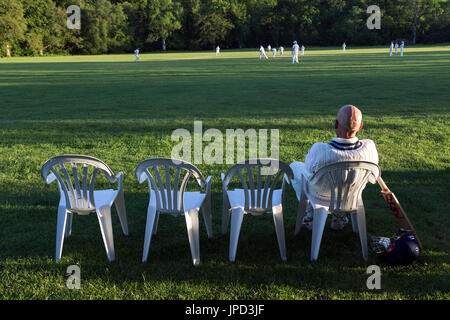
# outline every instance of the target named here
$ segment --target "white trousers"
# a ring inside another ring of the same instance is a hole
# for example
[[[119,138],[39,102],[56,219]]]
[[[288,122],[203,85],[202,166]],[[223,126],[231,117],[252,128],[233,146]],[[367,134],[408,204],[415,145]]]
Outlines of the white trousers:
[[[298,53],[294,54],[293,53],[292,61],[293,65],[295,63],[299,63],[298,57]]]
[[[265,52],[261,52],[259,58],[260,59],[262,59],[263,55],[266,59],[268,59],[267,54],[266,56]]]

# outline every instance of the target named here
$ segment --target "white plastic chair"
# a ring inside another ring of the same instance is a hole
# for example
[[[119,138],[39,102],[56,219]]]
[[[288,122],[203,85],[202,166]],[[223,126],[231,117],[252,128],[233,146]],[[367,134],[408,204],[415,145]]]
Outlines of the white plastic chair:
[[[113,261],[115,256],[112,225],[111,218],[111,208],[114,202],[124,235],[128,235],[128,228],[123,190],[123,173],[119,172],[116,176],[113,172],[105,163],[93,157],[81,155],[60,155],[48,159],[43,165],[41,169],[41,177],[49,184],[56,180],[60,191],[60,200],[58,208],[56,246],[56,263],[61,259],[64,238],[71,236],[73,214],[86,215],[96,211],[107,256],[109,261]],[[118,186],[117,190],[112,189],[104,190],[94,190],[96,179],[99,171],[103,173],[109,182],[113,183],[118,182]],[[81,169],[81,178],[78,170]]]
[[[284,162],[274,159],[249,159],[234,165],[228,170],[226,174],[221,174],[223,185],[223,205],[222,228],[222,234],[226,233],[231,216],[229,260],[235,262],[238,241],[244,214],[260,215],[266,213],[272,213],[281,257],[283,261],[287,260],[286,255],[285,235],[283,218],[282,203],[284,188],[284,179],[281,184],[281,189],[275,189],[282,174],[286,175],[288,179],[293,178],[293,174],[291,168]],[[230,182],[235,175],[237,175],[243,188],[241,189],[227,190]],[[266,175],[261,171],[265,169],[268,171]],[[244,179],[243,171],[246,176]]]
[[[313,214],[313,222],[311,252],[311,260],[317,260],[324,228],[329,213],[340,214],[351,213],[352,228],[355,233],[359,233],[362,250],[363,259],[367,261],[368,255],[365,211],[362,198],[362,193],[371,175],[377,178],[380,174],[380,170],[379,166],[371,162],[363,161],[344,161],[323,167],[314,174],[308,182],[302,177],[302,185],[292,185],[296,192],[299,202],[297,218],[295,230],[295,236],[299,233],[302,226],[302,221],[309,203],[310,202],[314,211]],[[312,193],[309,186],[319,183],[325,186],[320,195]],[[327,194],[326,200],[322,195]]]
[[[209,239],[214,235],[212,231],[211,212],[211,177],[204,178],[200,171],[190,163],[180,160],[165,158],[153,158],[142,161],[137,167],[135,171],[135,176],[141,184],[148,179],[148,184],[150,196],[148,208],[142,262],[147,262],[148,254],[152,235],[156,233],[160,213],[167,213],[175,216],[184,215],[186,223],[192,258],[194,265],[198,265],[200,261],[199,228],[199,224],[198,213],[201,208]],[[201,188],[206,188],[205,193],[198,192],[185,192],[188,181],[191,176],[193,176]],[[160,169],[164,168],[164,184]],[[181,171],[185,172],[184,178],[180,180]],[[175,171],[173,175],[170,171]],[[156,179],[152,176],[152,171]]]

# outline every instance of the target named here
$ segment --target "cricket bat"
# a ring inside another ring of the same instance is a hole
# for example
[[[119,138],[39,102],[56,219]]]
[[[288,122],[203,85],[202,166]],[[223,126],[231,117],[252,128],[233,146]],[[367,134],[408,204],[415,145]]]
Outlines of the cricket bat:
[[[383,197],[387,203],[398,223],[401,228],[405,229],[407,233],[413,234],[417,241],[421,250],[422,250],[422,245],[420,240],[416,233],[415,229],[409,220],[406,213],[397,199],[395,195],[387,186],[383,180],[380,175],[377,180],[377,181],[381,188],[381,192]]]

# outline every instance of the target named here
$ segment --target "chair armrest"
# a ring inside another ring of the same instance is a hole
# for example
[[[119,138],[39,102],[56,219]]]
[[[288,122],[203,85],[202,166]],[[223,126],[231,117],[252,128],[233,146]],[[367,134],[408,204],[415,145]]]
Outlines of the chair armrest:
[[[212,177],[210,176],[208,176],[205,181],[206,187],[206,194],[209,194],[211,189],[211,181]]]
[[[225,175],[224,173],[221,173],[221,177],[222,183],[224,181]]]
[[[283,180],[285,181],[289,184],[290,184],[290,180],[288,176],[285,174],[284,173]]]
[[[114,183],[117,181],[118,181],[118,190],[123,190],[123,175],[124,175],[122,171],[121,171],[117,174],[116,174],[114,178],[111,182]]]
[[[52,173],[48,174],[50,175],[47,175],[46,179],[46,183],[49,184],[56,180],[56,176]]]
[[[140,184],[144,182],[144,181],[148,179],[147,174],[146,175],[145,171],[142,171],[139,177],[138,176],[138,181]]]

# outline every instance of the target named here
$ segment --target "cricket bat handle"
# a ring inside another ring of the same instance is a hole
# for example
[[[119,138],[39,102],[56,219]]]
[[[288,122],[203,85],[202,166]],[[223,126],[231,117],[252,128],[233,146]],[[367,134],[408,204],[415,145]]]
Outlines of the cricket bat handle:
[[[377,179],[377,181],[380,186],[383,192],[384,191],[388,191],[389,189],[382,178],[381,177],[380,175]]]

